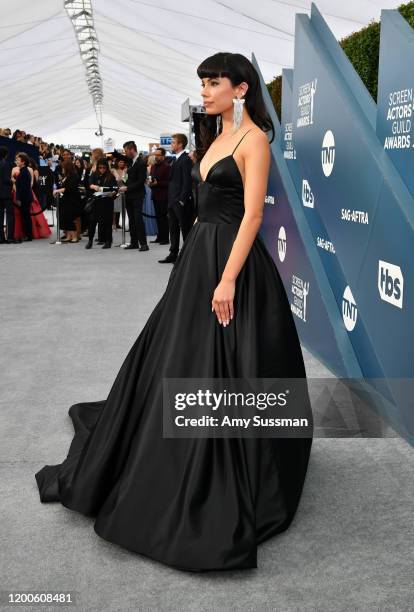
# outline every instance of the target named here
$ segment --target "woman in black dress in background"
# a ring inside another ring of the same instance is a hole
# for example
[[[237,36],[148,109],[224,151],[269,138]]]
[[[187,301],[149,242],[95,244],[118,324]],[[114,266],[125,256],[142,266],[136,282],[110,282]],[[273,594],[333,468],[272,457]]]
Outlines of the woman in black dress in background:
[[[68,409],[76,432],[65,460],[59,465],[46,465],[35,474],[42,502],[60,501],[66,507],[95,518],[94,529],[102,538],[177,568],[195,571],[252,568],[257,566],[257,544],[289,528],[298,507],[311,450],[312,436],[301,438],[206,438],[169,438],[163,436],[163,380],[169,378],[221,379],[226,378],[306,378],[302,353],[287,295],[275,264],[259,235],[271,161],[267,133],[274,128],[263,101],[258,74],[249,60],[240,54],[220,53],[206,59],[198,68],[207,115],[203,122],[198,160],[191,171],[197,188],[198,216],[188,235],[171,272],[167,287],[126,357],[106,399],[75,404]],[[302,414],[312,420],[308,394],[304,391],[301,398]]]
[[[29,158],[29,167],[32,169],[33,173],[33,179],[32,190],[36,198],[39,202],[40,204],[40,186],[39,182],[40,176],[39,167],[37,163],[33,158]]]
[[[33,197],[32,189],[33,177],[31,170],[29,170],[30,164],[30,158],[24,153],[17,153],[15,160],[18,171],[16,174],[12,173],[12,179],[15,183],[16,204],[20,209],[22,224],[24,235],[23,241],[31,241],[33,236],[31,212],[31,208]]]
[[[80,234],[84,233],[88,229],[89,225],[89,214],[85,210],[85,205],[88,199],[92,193],[90,189],[89,182],[90,171],[85,160],[80,157],[76,157],[74,163],[75,167],[78,174],[79,180],[79,189],[81,196],[81,217]]]
[[[59,194],[63,194],[59,203],[60,217],[60,224],[61,228],[65,233],[65,238],[62,239],[62,242],[69,243],[77,243],[79,240],[75,223],[75,219],[79,217],[81,212],[81,195],[79,191],[79,178],[75,167],[72,161],[64,161],[62,165],[63,177],[60,187],[54,191],[54,195]]]

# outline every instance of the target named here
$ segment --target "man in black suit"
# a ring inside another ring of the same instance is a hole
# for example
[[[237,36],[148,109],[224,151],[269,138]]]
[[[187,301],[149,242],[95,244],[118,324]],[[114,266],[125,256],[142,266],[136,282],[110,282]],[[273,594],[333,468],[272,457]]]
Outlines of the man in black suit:
[[[191,176],[192,162],[185,150],[188,140],[185,134],[173,134],[171,144],[171,150],[177,155],[172,165],[170,179],[168,187],[168,217],[171,243],[169,255],[164,259],[159,261],[159,263],[174,263],[178,256],[181,230],[184,242],[192,226],[193,214],[192,180]]]
[[[132,161],[132,165],[127,169],[127,180],[125,186],[120,187],[119,192],[125,192],[125,203],[129,221],[129,228],[131,239],[131,243],[125,249],[139,249],[139,251],[148,251],[147,237],[144,223],[142,213],[145,194],[145,184],[147,177],[147,168],[145,162],[138,154],[136,145],[134,141],[128,141],[123,145],[126,156]]]
[[[14,242],[14,212],[11,194],[12,187],[11,174],[11,168],[7,160],[8,154],[8,149],[5,147],[0,147],[0,215],[1,219],[0,226],[0,243],[9,243]],[[5,238],[4,231],[4,213],[6,212],[7,235],[7,239]]]

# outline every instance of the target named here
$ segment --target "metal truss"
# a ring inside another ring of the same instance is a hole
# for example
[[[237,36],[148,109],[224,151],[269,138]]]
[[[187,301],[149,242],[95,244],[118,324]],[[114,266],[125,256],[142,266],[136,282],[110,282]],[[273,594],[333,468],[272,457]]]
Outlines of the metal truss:
[[[99,69],[99,62],[98,58],[100,49],[97,34],[95,30],[91,0],[64,0],[64,7],[71,20],[79,46],[80,54],[83,63],[85,67],[86,79],[93,103],[99,128],[99,135],[103,136],[102,125],[102,112],[103,94],[102,81]]]

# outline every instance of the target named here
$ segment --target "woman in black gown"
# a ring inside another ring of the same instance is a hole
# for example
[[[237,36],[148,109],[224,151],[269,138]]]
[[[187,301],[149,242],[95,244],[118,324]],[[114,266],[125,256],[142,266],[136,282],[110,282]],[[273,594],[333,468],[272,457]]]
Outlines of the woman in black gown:
[[[106,400],[74,404],[69,410],[75,432],[67,457],[60,465],[47,465],[35,474],[42,502],[60,501],[66,507],[95,518],[94,529],[100,537],[179,569],[197,571],[257,567],[257,544],[288,528],[299,504],[313,438],[163,438],[162,421],[162,378],[306,378],[302,354],[288,299],[276,267],[259,234],[270,163],[270,149],[266,132],[274,128],[262,98],[258,76],[251,62],[241,54],[220,53],[206,59],[198,68],[207,115],[202,126],[198,160],[192,171],[197,190],[198,216],[172,269],[165,291],[126,357]],[[234,98],[245,98],[244,109],[239,102],[232,102]],[[303,405],[310,407],[307,393],[303,397]]]
[[[62,242],[75,243],[79,242],[75,223],[75,219],[80,215],[81,205],[81,196],[79,190],[79,178],[75,167],[72,161],[67,160],[62,163],[63,177],[60,187],[54,190],[54,195],[62,194],[60,205],[60,221],[61,229],[65,231],[66,237],[62,239]]]

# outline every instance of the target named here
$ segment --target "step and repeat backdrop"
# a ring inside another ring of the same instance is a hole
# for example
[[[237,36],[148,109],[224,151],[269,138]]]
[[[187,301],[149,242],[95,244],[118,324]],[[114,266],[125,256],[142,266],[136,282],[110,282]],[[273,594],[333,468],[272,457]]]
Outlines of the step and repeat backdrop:
[[[282,277],[302,343],[340,378],[364,378],[379,390],[384,401],[379,411],[410,441],[414,441],[414,411],[407,386],[414,392],[414,291],[414,270],[412,263],[414,247],[414,132],[412,121],[414,106],[414,30],[397,11],[382,11],[378,106],[373,100],[314,4],[310,16],[298,14],[296,20],[294,69],[283,71],[282,96],[282,115],[280,125],[269,96],[266,102],[276,125],[277,137],[272,146],[273,159],[261,233]]]

